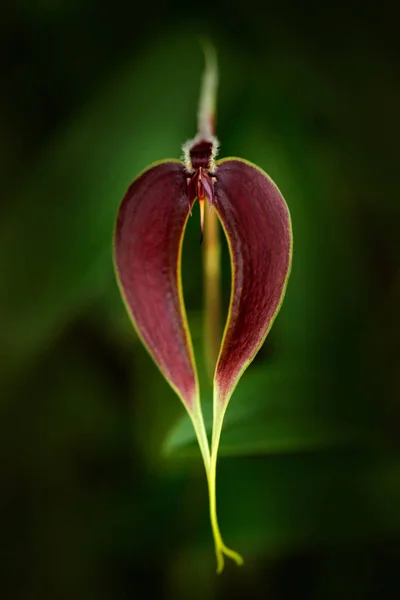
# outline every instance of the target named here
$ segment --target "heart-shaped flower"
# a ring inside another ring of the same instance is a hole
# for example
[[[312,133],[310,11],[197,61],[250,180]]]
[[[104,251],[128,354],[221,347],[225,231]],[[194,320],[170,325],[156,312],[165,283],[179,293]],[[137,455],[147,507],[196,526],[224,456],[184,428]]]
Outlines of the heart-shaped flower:
[[[217,78],[216,65],[213,53],[209,50],[200,103],[198,135],[183,146],[184,161],[166,160],[153,164],[138,176],[129,187],[119,209],[115,232],[114,258],[117,277],[125,304],[138,335],[160,369],[187,409],[195,430],[205,465],[209,489],[210,515],[217,557],[217,571],[222,572],[225,554],[242,565],[242,556],[225,546],[217,522],[215,485],[217,454],[225,411],[235,386],[263,343],[281,306],[291,266],[292,238],[290,215],[283,197],[275,184],[258,166],[239,158],[228,158],[216,161],[218,143],[213,131],[215,94]],[[228,315],[214,374],[213,430],[210,450],[201,409],[199,388],[193,351],[183,300],[181,277],[181,262],[182,244],[187,221],[196,200],[201,204],[201,236],[204,228],[204,205],[206,201],[219,218],[228,243],[232,268],[232,285]]]

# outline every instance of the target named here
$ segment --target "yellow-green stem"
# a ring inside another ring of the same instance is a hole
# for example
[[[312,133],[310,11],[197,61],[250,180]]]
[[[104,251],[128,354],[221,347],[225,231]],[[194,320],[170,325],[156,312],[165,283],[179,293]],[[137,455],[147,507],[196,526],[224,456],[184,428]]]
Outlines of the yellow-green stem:
[[[217,573],[221,573],[224,567],[224,555],[232,559],[240,566],[243,564],[243,559],[240,554],[226,546],[221,535],[218,523],[216,501],[216,475],[217,457],[225,409],[220,411],[216,410],[214,405],[214,411],[213,430],[210,461],[210,468],[208,474],[209,497],[210,511],[210,519],[214,538],[217,563]]]
[[[219,443],[224,415],[225,410],[217,414],[214,410],[213,436],[210,455],[209,445],[203,419],[200,403],[198,401],[190,415],[196,434],[203,460],[208,484],[210,519],[214,540],[217,563],[217,573],[222,573],[224,566],[224,556],[231,558],[239,565],[243,565],[243,558],[236,552],[225,545],[219,527],[217,515],[216,498],[216,476],[217,456]]]
[[[202,456],[205,468],[206,473],[208,479],[208,475],[210,468],[210,452],[208,440],[201,408],[200,401],[198,400],[195,405],[193,411],[189,413],[196,435]]]
[[[198,116],[198,133],[207,136],[214,135],[215,124],[214,121],[215,117],[216,99],[218,80],[218,76],[217,61],[215,49],[209,41],[203,39],[203,50],[205,58],[205,68],[202,83],[199,103]]]
[[[219,223],[215,210],[209,210],[207,206],[205,212],[204,248],[203,263],[204,277],[205,317],[205,341],[206,365],[210,380],[212,380],[219,352],[221,339],[221,293],[220,282],[221,278],[220,255]]]

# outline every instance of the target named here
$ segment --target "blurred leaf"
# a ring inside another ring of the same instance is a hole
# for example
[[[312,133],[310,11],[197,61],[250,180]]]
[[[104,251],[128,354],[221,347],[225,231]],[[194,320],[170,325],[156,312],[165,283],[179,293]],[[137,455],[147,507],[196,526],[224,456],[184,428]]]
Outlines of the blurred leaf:
[[[323,397],[324,378],[321,373],[313,378],[300,370],[286,369],[282,366],[271,365],[264,367],[253,367],[245,374],[234,392],[231,404],[226,414],[222,433],[220,455],[274,454],[314,450],[352,442],[362,433],[343,424],[339,425],[320,412],[315,402],[315,397]],[[165,440],[164,451],[167,455],[177,453],[181,456],[194,456],[198,455],[193,428],[189,419],[184,414]],[[211,400],[208,396],[203,403],[203,407],[207,432],[211,434],[212,424],[212,415]]]

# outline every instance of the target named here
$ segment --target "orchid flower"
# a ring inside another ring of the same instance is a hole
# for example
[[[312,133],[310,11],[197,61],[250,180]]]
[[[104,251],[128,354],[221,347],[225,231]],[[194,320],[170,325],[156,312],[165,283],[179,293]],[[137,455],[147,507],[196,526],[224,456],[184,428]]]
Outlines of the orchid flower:
[[[291,220],[285,201],[277,187],[262,169],[246,160],[235,158],[216,159],[219,144],[214,132],[217,71],[214,51],[209,48],[206,53],[206,65],[200,98],[197,136],[183,145],[184,157],[182,161],[171,159],[155,163],[138,175],[127,191],[119,209],[115,230],[114,257],[117,280],[128,312],[139,337],[159,368],[186,408],[194,428],[204,463],[208,483],[211,526],[214,538],[218,573],[224,569],[224,554],[241,566],[243,558],[225,545],[219,529],[216,506],[216,473],[217,455],[225,411],[237,383],[263,343],[282,304],[291,266],[292,242]],[[182,243],[188,218],[197,199],[200,205],[202,239],[204,226],[204,206],[206,202],[219,219],[227,240],[231,260],[232,278],[229,310],[215,368],[213,384],[213,426],[211,447],[208,441],[202,413],[197,373],[182,291],[181,272]]]

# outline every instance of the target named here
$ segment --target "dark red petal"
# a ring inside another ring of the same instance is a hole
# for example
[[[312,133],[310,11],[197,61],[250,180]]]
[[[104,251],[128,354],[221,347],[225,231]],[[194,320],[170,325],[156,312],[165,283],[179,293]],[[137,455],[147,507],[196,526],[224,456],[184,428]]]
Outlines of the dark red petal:
[[[140,175],[130,186],[120,207],[115,230],[115,265],[122,293],[128,310],[139,335],[162,372],[186,405],[190,409],[198,392],[198,387],[192,348],[184,308],[180,276],[181,253],[183,236],[190,209],[185,168],[181,162],[167,161],[151,167]]]
[[[284,199],[275,184],[262,170],[250,163],[235,158],[223,160],[217,163],[214,204],[228,240],[232,263],[232,288],[229,312],[215,375],[217,398],[223,403],[228,400],[241,375],[252,360],[263,342],[281,305],[291,264],[292,238],[290,215]]]

